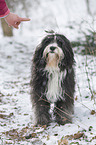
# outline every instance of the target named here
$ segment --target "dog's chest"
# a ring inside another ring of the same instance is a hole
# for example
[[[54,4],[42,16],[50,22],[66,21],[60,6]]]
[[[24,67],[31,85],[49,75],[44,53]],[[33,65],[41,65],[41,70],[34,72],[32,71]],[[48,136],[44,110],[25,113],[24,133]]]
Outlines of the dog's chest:
[[[60,99],[61,97],[62,99],[62,87],[61,86],[63,75],[62,71],[61,73],[57,71],[52,71],[54,72],[49,73],[48,78],[48,84],[47,89],[46,96],[49,102],[50,101],[52,103],[53,103]]]

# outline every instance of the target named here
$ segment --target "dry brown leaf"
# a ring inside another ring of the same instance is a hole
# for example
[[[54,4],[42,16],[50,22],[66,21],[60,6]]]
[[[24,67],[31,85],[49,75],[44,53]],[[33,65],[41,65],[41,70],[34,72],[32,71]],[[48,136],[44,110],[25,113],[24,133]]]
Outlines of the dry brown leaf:
[[[91,113],[91,115],[94,115],[96,113],[95,110],[92,110]]]
[[[84,134],[85,133],[77,133],[73,135],[73,139],[77,139],[81,138]]]
[[[58,145],[68,145],[68,140],[64,139],[62,139],[58,141]]]

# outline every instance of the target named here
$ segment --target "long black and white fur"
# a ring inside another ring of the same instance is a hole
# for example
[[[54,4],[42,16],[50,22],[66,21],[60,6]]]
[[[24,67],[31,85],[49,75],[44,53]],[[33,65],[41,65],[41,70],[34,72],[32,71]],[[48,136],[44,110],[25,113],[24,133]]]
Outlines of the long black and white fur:
[[[74,92],[75,88],[74,69],[74,55],[69,41],[64,35],[53,33],[47,35],[37,47],[34,55],[32,65],[31,86],[31,98],[34,110],[36,122],[36,125],[48,125],[51,121],[50,107],[52,103],[54,103],[54,107],[53,112],[55,117],[55,121],[59,124],[64,124],[68,122],[72,122],[72,115],[74,111]]]

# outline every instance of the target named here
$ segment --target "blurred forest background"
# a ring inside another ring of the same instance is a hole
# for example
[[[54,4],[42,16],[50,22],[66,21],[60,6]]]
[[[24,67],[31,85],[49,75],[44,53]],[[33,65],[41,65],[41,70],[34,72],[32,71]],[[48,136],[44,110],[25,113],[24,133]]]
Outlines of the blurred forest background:
[[[8,6],[11,12],[13,12],[17,14],[22,17],[27,17],[31,18],[31,21],[27,23],[22,23],[18,32],[17,31],[10,28],[8,26],[4,20],[5,19],[1,19],[2,34],[5,36],[9,36],[10,37],[16,34],[19,35],[38,35],[38,36],[46,30],[52,30],[68,35],[67,37],[72,41],[72,46],[75,47],[81,47],[77,49],[80,50],[82,45],[83,49],[80,51],[83,53],[94,54],[96,55],[95,51],[96,47],[95,48],[96,40],[96,1],[94,0],[80,0],[82,1],[74,0],[59,0],[61,1],[55,0],[47,0],[49,1],[41,0],[15,0],[6,0]]]

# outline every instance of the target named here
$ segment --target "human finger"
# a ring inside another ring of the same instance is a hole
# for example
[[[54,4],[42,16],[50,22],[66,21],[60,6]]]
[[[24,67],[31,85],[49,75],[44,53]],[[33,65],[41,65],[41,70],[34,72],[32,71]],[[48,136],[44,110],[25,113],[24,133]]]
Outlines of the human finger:
[[[18,27],[21,22],[15,22],[12,26],[17,29],[19,29],[19,27]]]
[[[30,19],[28,18],[21,18],[20,16],[20,21],[30,21]]]
[[[22,22],[18,21],[20,22],[15,22],[15,25],[18,25]]]
[[[17,24],[13,24],[12,26],[17,29],[19,29],[18,25]]]

